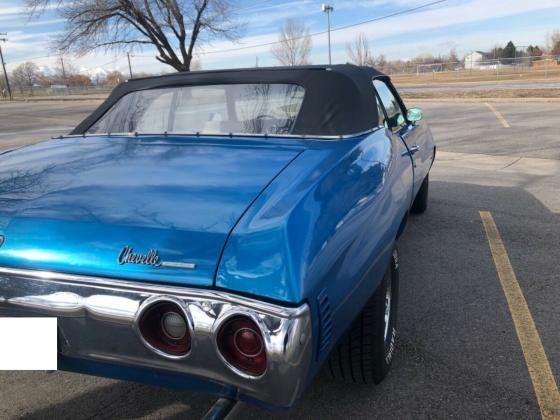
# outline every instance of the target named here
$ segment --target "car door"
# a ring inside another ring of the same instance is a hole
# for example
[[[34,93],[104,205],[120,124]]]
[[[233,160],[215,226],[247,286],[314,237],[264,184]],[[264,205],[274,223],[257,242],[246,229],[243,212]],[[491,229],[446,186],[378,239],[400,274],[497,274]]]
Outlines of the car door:
[[[406,207],[400,217],[408,211],[412,202],[413,196],[413,183],[414,179],[413,170],[411,159],[407,148],[399,133],[390,129],[385,108],[382,104],[378,95],[376,93],[377,113],[379,118],[378,127],[384,127],[386,135],[391,142],[393,153],[392,151],[393,158],[391,176],[394,180],[394,184],[397,190],[397,196],[401,194],[406,195],[402,203],[407,203]]]
[[[386,113],[386,126],[391,132],[400,137],[405,144],[407,149],[407,153],[412,159],[414,174],[414,196],[419,191],[420,187],[430,168],[433,151],[429,141],[430,137],[426,126],[420,122],[413,123],[407,120],[406,115],[406,109],[395,89],[387,78],[376,78],[373,82],[376,91]]]

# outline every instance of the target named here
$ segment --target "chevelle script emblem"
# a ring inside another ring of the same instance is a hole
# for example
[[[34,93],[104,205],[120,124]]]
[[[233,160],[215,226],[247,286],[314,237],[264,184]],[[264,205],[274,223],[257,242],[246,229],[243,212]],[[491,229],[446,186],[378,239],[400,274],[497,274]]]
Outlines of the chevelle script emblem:
[[[147,265],[155,267],[168,267],[184,269],[196,269],[196,264],[189,262],[167,261],[162,261],[159,256],[158,251],[154,249],[149,250],[146,254],[135,253],[133,248],[130,246],[125,246],[121,251],[118,257],[118,261],[119,265],[130,264]]]
[[[121,251],[118,258],[118,263],[122,265],[127,264],[140,264],[153,266],[158,267],[162,265],[162,263],[158,254],[158,251],[153,249],[149,251],[145,254],[134,253],[133,248],[129,246],[125,246]]]

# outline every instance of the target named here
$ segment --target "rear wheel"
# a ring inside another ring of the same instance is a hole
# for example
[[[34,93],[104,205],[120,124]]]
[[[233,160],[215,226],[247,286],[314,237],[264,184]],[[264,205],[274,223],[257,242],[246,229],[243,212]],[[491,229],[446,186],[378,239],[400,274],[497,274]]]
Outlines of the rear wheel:
[[[387,374],[391,365],[395,349],[398,295],[399,284],[398,271],[398,253],[396,247],[392,255],[391,262],[384,275],[382,282],[361,313],[343,337],[338,345],[331,354],[328,362],[331,375],[335,379],[353,383],[369,384],[381,382]]]
[[[427,208],[428,204],[429,180],[429,173],[425,178],[417,195],[414,201],[411,209],[412,213],[419,214],[424,213]]]

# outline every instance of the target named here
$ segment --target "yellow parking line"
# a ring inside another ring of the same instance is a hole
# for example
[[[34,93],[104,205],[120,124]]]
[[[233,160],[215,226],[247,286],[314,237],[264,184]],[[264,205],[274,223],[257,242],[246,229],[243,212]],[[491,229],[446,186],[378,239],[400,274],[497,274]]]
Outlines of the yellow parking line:
[[[479,211],[482,220],[491,252],[502,288],[504,292],[532,382],[539,405],[542,418],[547,420],[552,419],[560,419],[560,394],[540,338],[529,309],[512,267],[505,247],[491,213],[487,211]]]
[[[504,128],[510,128],[510,126],[509,124],[500,112],[495,109],[494,106],[489,103],[485,103],[486,106],[493,112],[496,117],[500,122]]]

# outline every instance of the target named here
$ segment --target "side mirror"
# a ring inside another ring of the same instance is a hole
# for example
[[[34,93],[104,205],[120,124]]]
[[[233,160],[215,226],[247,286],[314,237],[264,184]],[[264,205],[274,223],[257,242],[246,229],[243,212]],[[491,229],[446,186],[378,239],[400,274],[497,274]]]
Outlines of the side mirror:
[[[423,119],[423,111],[419,108],[409,108],[407,112],[407,120],[413,123],[415,123]]]

